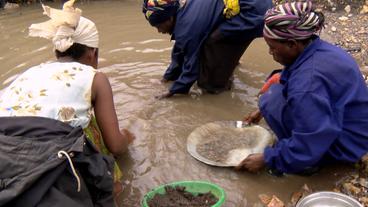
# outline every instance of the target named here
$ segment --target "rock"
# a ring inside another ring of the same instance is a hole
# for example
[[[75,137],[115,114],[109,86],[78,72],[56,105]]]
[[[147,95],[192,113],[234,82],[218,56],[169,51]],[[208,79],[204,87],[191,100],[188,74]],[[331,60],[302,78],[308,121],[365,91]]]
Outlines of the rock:
[[[368,197],[363,197],[358,200],[364,205],[362,206],[368,206]]]
[[[335,5],[334,2],[330,1],[332,0],[327,0],[328,4],[332,7]]]
[[[13,3],[6,3],[4,7],[4,9],[15,9],[19,8],[19,4]]]
[[[351,7],[352,6],[348,5],[343,9],[347,12],[345,13],[350,13],[351,11]]]
[[[361,191],[361,189],[357,187],[350,183],[345,183],[344,182],[343,187],[345,191],[346,192],[351,193],[355,195],[359,194]]]
[[[337,30],[337,28],[333,26],[331,27],[331,31],[336,32]]]
[[[361,70],[363,73],[367,73],[368,76],[368,66],[365,66],[361,68]],[[368,153],[367,155],[363,156],[362,160],[363,164],[365,162],[367,162],[368,165],[368,156],[367,157]],[[367,158],[365,158],[366,156]]]
[[[365,178],[361,178],[360,177],[359,182],[358,184],[363,187],[367,189],[368,189],[368,180]]]
[[[367,14],[368,12],[368,5],[364,5],[360,12],[360,14]]]
[[[299,200],[307,196],[313,192],[313,190],[309,188],[307,184],[304,184],[299,191],[293,192],[291,196],[291,200],[289,204],[286,206],[290,206],[295,207]]]
[[[362,161],[362,165],[363,173],[366,173],[364,174],[368,175],[368,154],[367,154],[360,160]],[[367,73],[365,77],[366,79],[366,83],[368,86],[368,77]],[[365,69],[368,73],[368,66],[365,66]]]
[[[312,193],[314,191],[310,188],[308,188],[310,187],[306,184],[305,183],[302,187],[303,195],[305,196]]]
[[[261,194],[259,195],[258,196],[261,202],[265,205],[268,205],[271,201],[272,199],[273,198],[265,194]]]
[[[342,16],[338,18],[340,21],[345,21],[349,19],[349,18],[345,16]]]
[[[336,7],[332,7],[331,10],[333,12],[337,11],[336,10]]]
[[[273,194],[272,199],[268,205],[266,206],[269,207],[285,207],[285,205],[279,198],[274,195]]]
[[[303,193],[301,192],[294,192],[291,197],[291,203],[293,206],[297,206],[296,205],[301,198],[303,197]]]

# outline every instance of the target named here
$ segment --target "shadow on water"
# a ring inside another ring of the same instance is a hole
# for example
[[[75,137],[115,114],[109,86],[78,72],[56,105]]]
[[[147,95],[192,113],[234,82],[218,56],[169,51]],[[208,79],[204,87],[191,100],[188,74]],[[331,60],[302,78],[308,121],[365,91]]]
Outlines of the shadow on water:
[[[255,96],[263,81],[271,69],[279,67],[268,54],[268,50],[262,39],[255,41],[242,58],[235,74],[234,87],[231,91],[218,95],[198,95],[198,91],[195,86],[192,95],[175,97],[169,100],[157,101],[153,97],[161,92],[165,91],[169,85],[162,85],[159,81],[170,60],[170,51],[172,44],[167,36],[161,35],[147,23],[141,11],[141,3],[137,1],[82,1],[78,5],[83,11],[83,15],[95,21],[100,33],[100,70],[108,74],[114,93],[114,97],[120,125],[128,128],[135,133],[137,138],[127,154],[120,161],[124,176],[124,190],[120,197],[120,206],[129,207],[139,206],[140,200],[145,193],[156,186],[173,181],[184,180],[206,180],[216,183],[225,189],[227,196],[227,200],[224,206],[251,206],[258,201],[258,195],[262,193],[274,194],[284,200],[288,200],[292,192],[298,190],[305,183],[317,190],[329,190],[333,188],[335,182],[349,171],[347,167],[332,167],[323,170],[319,173],[310,177],[292,176],[286,176],[279,178],[271,176],[266,173],[252,174],[245,172],[238,172],[232,169],[211,167],[201,163],[192,158],[186,151],[186,139],[192,130],[205,123],[220,120],[239,120],[247,113],[255,109],[257,104]],[[1,89],[5,87],[20,73],[31,66],[54,59],[52,52],[52,47],[47,40],[27,36],[27,27],[32,23],[40,22],[48,19],[42,13],[40,5],[34,4],[17,10],[7,11],[0,11],[0,72]],[[52,6],[59,7],[55,2]]]

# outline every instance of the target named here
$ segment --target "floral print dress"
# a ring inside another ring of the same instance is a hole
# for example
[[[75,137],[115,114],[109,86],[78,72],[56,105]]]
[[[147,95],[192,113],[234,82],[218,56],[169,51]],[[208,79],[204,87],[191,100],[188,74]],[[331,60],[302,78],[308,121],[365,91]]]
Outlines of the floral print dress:
[[[74,62],[53,62],[36,66],[29,69],[17,77],[5,91],[0,100],[0,116],[36,116],[54,119],[67,123],[74,127],[80,126],[85,129],[88,125],[92,115],[91,94],[91,89],[94,76],[96,72],[92,67]]]
[[[102,137],[95,119],[93,115],[93,110],[91,96],[91,90],[94,77],[96,70],[92,67],[75,62],[52,62],[38,65],[29,69],[15,79],[5,90],[0,99],[0,116],[36,116],[54,119],[67,123],[74,127],[81,126],[84,130],[86,135],[95,145],[98,150],[104,154],[110,154],[103,142]],[[117,181],[121,179],[121,171],[115,162],[114,176],[114,180]]]

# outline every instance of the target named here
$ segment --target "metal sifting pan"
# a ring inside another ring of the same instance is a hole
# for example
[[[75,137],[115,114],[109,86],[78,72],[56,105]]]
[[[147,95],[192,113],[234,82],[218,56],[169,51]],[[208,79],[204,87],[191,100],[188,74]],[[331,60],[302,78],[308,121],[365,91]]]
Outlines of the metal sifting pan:
[[[268,130],[258,125],[247,126],[243,121],[217,121],[215,122],[207,123],[197,128],[188,136],[187,143],[187,150],[193,157],[202,162],[212,166],[229,167],[236,166],[249,155],[253,153],[261,153],[266,146],[272,145],[275,139]]]

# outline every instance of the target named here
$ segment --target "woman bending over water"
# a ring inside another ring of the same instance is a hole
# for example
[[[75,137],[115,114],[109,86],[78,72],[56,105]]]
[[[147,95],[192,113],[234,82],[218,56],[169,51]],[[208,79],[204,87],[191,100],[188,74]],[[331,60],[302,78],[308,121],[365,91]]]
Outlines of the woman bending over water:
[[[112,90],[106,75],[96,70],[98,62],[98,48],[99,36],[95,25],[92,21],[81,16],[81,10],[73,8],[73,0],[64,4],[63,10],[57,10],[43,5],[44,10],[51,19],[47,22],[30,25],[30,36],[42,37],[52,40],[55,48],[56,61],[42,64],[32,67],[16,78],[5,91],[0,99],[0,119],[7,120],[7,124],[0,122],[0,139],[4,141],[1,136],[12,136],[16,137],[23,136],[30,137],[29,132],[45,128],[37,136],[47,140],[48,135],[61,133],[64,138],[74,130],[83,129],[81,136],[86,135],[90,141],[83,141],[85,147],[91,141],[94,147],[100,152],[107,155],[111,154],[116,157],[120,156],[135,138],[127,129],[119,130],[118,121],[114,106]],[[99,192],[98,189],[107,194],[114,186],[108,182],[97,183],[104,175],[108,177],[109,173],[109,161],[103,162],[97,166],[83,167],[79,168],[78,166],[88,166],[84,161],[81,165],[77,157],[73,158],[71,152],[84,152],[76,150],[80,145],[71,149],[64,145],[67,141],[61,138],[60,143],[64,146],[56,148],[67,152],[72,159],[68,162],[76,163],[76,177],[81,177],[82,189],[84,183],[91,198],[91,202],[95,204],[99,202],[98,200],[105,197],[100,194],[92,196],[93,192]],[[68,198],[62,206],[87,206],[86,203],[73,202],[77,200],[82,200],[83,194],[77,194],[78,198],[68,195],[70,191],[58,188],[59,192],[64,192]],[[22,139],[26,142],[30,142],[37,149],[35,153],[47,159],[56,157],[56,154],[46,154],[39,147],[44,143],[31,139]],[[120,170],[116,163],[113,172],[114,181],[119,181],[121,177]],[[30,170],[48,164],[47,160],[39,160]],[[16,192],[13,196],[21,196],[26,189],[22,188]],[[57,140],[53,139],[50,146],[44,149],[51,149],[53,145],[58,146]],[[84,176],[85,171],[96,176],[89,179]],[[26,157],[32,157],[32,150],[25,152],[21,152],[24,148],[19,148],[21,153],[31,153]],[[109,206],[112,202],[104,200],[103,206]],[[33,159],[22,164],[28,165],[38,158]],[[115,184],[115,190],[121,189],[121,184]],[[98,159],[93,158],[89,161],[91,165]],[[0,152],[5,153],[8,150],[0,148]],[[71,145],[80,142],[71,140]],[[23,175],[20,171],[13,176]],[[46,195],[52,194],[51,189],[50,192],[45,191]],[[88,156],[94,154],[92,149]],[[20,159],[21,154],[14,159]],[[92,173],[90,169],[96,169]],[[2,200],[0,195],[0,206]],[[79,140],[78,135],[75,140]]]

